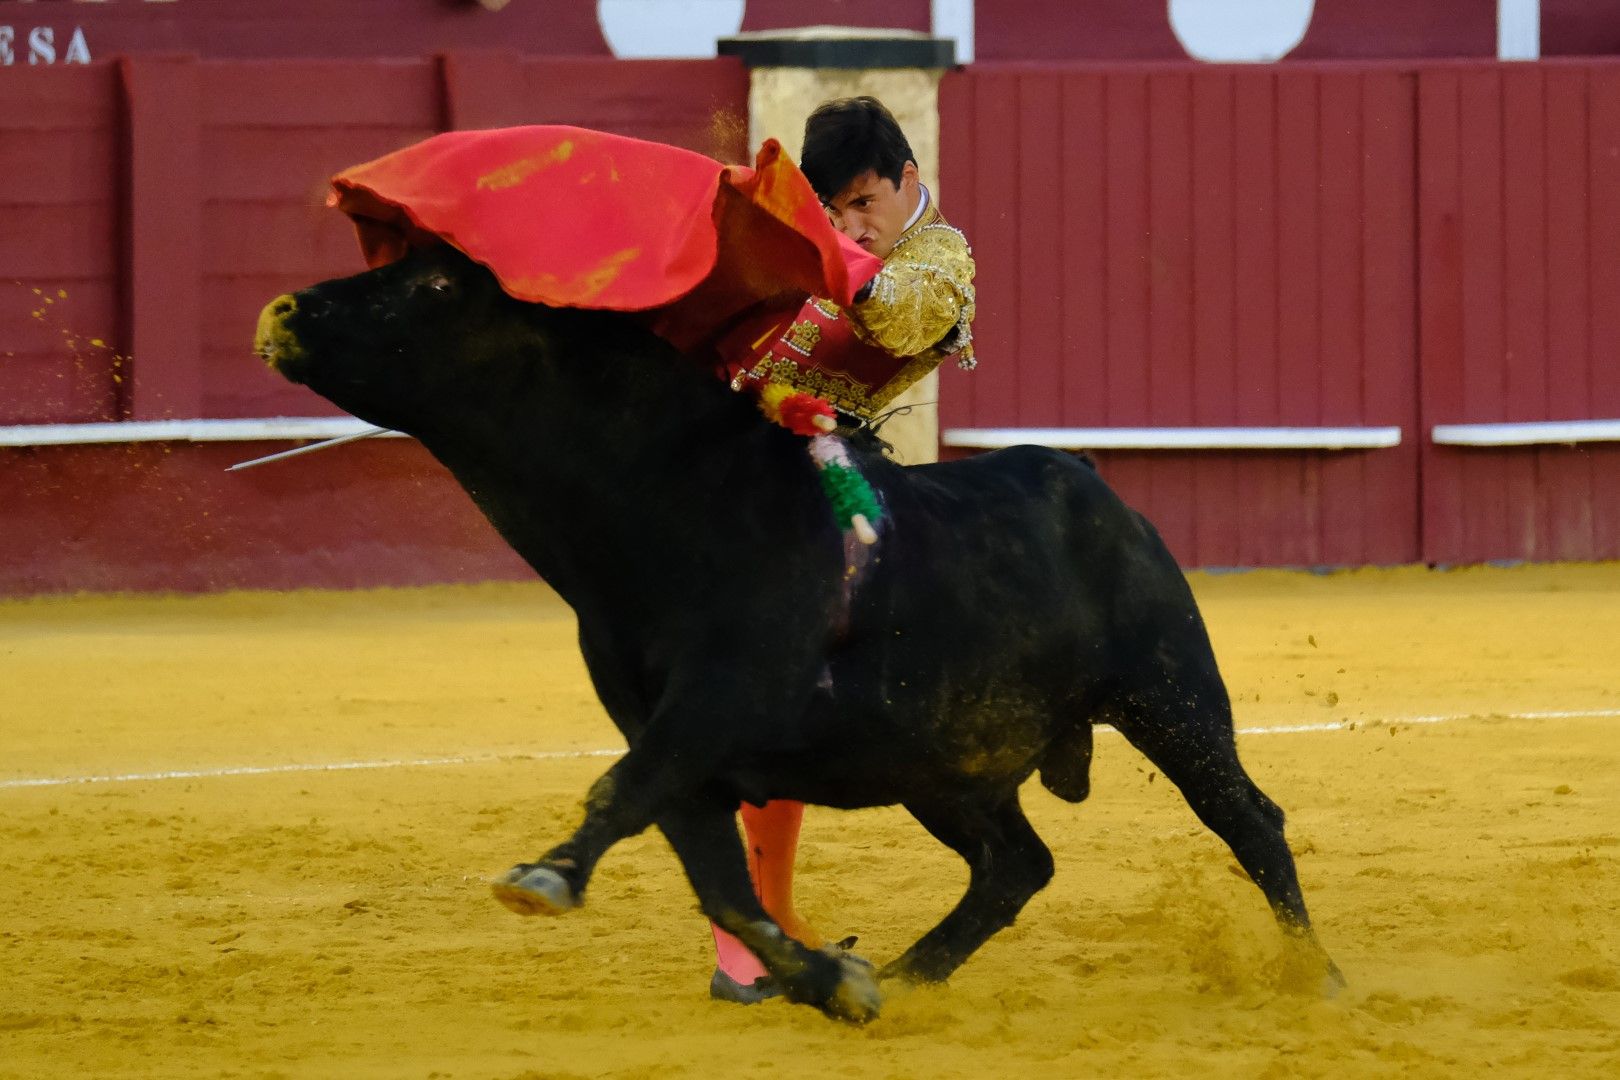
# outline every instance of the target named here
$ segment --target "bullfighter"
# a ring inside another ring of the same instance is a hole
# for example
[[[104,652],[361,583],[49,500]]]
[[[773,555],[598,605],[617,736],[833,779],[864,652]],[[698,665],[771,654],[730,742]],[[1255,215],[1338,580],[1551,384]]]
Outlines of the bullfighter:
[[[785,423],[778,406],[788,394],[810,394],[836,409],[845,425],[867,426],[901,393],[951,358],[965,370],[976,366],[971,328],[975,310],[974,261],[964,233],[948,224],[921,178],[910,143],[890,111],[875,98],[867,96],[824,101],[807,119],[800,165],[837,229],[884,264],[845,310],[819,297],[809,300],[778,338],[745,333],[737,340],[772,341],[763,353],[730,354],[733,387],[758,391],[766,415]],[[823,942],[795,909],[792,890],[794,861],[803,815],[803,803],[775,800],[759,807],[744,802],[741,812],[753,882],[765,908],[789,934],[814,948]],[[741,943],[715,926],[717,966],[710,983],[711,997],[752,1004],[780,993],[759,962]]]

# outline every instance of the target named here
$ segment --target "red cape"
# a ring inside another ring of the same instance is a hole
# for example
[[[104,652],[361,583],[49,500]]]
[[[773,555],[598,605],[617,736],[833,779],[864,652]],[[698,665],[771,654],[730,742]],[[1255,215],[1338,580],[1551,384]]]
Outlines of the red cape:
[[[509,295],[550,305],[643,312],[650,326],[682,350],[707,345],[745,316],[775,309],[794,310],[811,294],[848,306],[855,292],[882,264],[834,230],[808,182],[773,139],[764,143],[753,167],[731,166],[680,148],[573,127],[532,126],[445,133],[336,175],[328,202],[353,218],[368,266],[381,266],[424,244],[445,240],[491,270]]]

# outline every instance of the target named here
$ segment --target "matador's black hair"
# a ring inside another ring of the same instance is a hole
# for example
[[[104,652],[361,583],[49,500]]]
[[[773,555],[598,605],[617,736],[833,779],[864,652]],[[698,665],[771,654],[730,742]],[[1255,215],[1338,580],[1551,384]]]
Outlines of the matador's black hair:
[[[916,160],[907,139],[894,117],[882,103],[870,96],[828,100],[816,108],[806,121],[800,167],[824,203],[846,188],[851,181],[869,170],[899,186],[904,165]]]

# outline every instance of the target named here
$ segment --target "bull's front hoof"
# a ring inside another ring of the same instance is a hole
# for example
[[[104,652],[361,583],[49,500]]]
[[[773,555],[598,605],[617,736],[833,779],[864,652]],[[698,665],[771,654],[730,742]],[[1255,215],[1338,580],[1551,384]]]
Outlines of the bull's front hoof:
[[[518,865],[492,885],[492,892],[503,905],[521,915],[557,915],[580,905],[580,899],[562,875],[546,867]]]
[[[849,954],[840,954],[838,958],[841,971],[841,978],[832,996],[821,1005],[822,1011],[831,1017],[853,1023],[864,1024],[876,1018],[880,1012],[883,1000],[873,967],[869,962]]]

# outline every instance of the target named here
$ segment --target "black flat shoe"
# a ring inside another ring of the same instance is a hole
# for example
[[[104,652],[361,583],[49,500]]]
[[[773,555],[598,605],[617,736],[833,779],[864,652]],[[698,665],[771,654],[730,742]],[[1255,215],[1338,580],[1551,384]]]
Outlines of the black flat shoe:
[[[710,982],[710,995],[712,999],[747,1005],[756,1004],[782,995],[781,987],[768,975],[762,976],[747,984],[742,984],[717,967]]]

